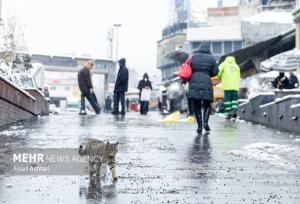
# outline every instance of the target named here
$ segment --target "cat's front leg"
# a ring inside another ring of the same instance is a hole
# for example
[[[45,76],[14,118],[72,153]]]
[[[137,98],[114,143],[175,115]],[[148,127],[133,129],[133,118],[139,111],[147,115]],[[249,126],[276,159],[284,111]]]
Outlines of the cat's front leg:
[[[94,168],[95,163],[91,162],[89,162],[89,165],[90,175],[94,175],[92,174],[96,173],[95,166]]]
[[[100,177],[101,174],[100,173],[102,163],[101,162],[97,162],[96,165],[96,176],[99,177]]]
[[[108,164],[109,167],[112,174],[112,177],[114,182],[118,181],[117,174],[116,176],[116,171],[115,160],[113,159],[109,159]]]

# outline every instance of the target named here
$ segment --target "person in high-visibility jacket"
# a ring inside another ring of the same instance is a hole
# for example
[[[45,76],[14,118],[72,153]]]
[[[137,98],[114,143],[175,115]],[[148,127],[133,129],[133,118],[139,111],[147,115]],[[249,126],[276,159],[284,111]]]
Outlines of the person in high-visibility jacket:
[[[218,77],[220,80],[222,84],[222,88],[224,91],[224,97],[225,111],[227,112],[227,116],[226,119],[237,118],[238,98],[238,94],[240,87],[240,68],[236,62],[235,58],[232,56],[228,56],[223,63],[220,64],[219,69]]]

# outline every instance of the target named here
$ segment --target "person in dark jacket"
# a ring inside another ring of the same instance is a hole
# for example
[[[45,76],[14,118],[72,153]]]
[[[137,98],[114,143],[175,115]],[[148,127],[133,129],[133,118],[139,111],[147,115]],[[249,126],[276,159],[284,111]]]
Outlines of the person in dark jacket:
[[[123,58],[119,60],[119,66],[120,68],[118,72],[117,77],[115,84],[114,93],[114,108],[112,114],[117,115],[119,114],[119,104],[121,101],[121,115],[125,116],[125,92],[129,91],[128,90],[128,79],[129,77],[128,70],[126,67],[126,60],[127,59]]]
[[[86,64],[78,73],[78,82],[79,88],[81,92],[81,108],[79,113],[80,115],[84,115],[86,114],[85,107],[85,98],[87,98],[89,102],[92,106],[96,114],[100,114],[100,107],[97,101],[97,99],[93,89],[92,79],[91,74],[91,70],[93,69],[94,63],[92,60],[89,60]]]
[[[288,79],[283,72],[280,72],[278,77],[276,77],[273,83],[274,87],[274,88],[281,89],[288,89],[290,85],[290,84]]]
[[[141,97],[143,89],[151,89],[152,91],[152,84],[147,73],[146,72],[143,76],[143,79],[139,81],[138,85],[138,89],[140,90],[139,96],[140,98],[139,103],[140,101],[140,114],[142,115],[146,115],[149,109],[149,101],[145,101],[143,100],[142,102]]]
[[[204,109],[203,116],[204,124],[204,128],[206,131],[210,131],[209,124],[208,126],[209,117],[211,109],[211,104],[213,101],[213,90],[211,78],[212,77],[217,75],[219,70],[215,59],[212,55],[210,51],[210,47],[208,43],[201,43],[200,47],[194,53],[192,57],[191,65],[192,71],[192,75],[189,81],[189,91],[188,95],[190,99],[191,99],[193,103],[193,107],[196,118],[198,125],[197,133],[200,134],[202,133],[202,106]]]
[[[299,88],[299,82],[297,76],[292,72],[290,72],[289,75],[290,75],[289,80],[289,88],[292,89]]]

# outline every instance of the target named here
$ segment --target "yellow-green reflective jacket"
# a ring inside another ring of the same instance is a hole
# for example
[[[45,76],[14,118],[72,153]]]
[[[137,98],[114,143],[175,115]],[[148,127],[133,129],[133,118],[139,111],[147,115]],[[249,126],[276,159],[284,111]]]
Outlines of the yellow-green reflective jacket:
[[[228,56],[223,63],[220,64],[219,69],[218,77],[221,81],[223,90],[234,90],[238,91],[240,87],[240,68],[237,64],[234,57],[230,56]]]

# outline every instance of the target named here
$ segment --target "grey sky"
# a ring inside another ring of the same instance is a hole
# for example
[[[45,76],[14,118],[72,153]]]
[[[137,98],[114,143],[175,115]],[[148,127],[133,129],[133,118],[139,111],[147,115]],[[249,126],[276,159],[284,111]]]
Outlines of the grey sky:
[[[15,15],[21,22],[25,24],[25,35],[28,48],[31,53],[50,54],[74,54],[78,56],[85,54],[90,54],[94,57],[102,58],[106,58],[107,54],[107,32],[110,26],[117,22],[123,24],[119,31],[119,57],[125,56],[128,62],[128,66],[136,69],[139,73],[156,71],[156,43],[161,37],[162,28],[167,25],[168,15],[168,4],[169,0],[3,0],[3,13],[4,17]]]

